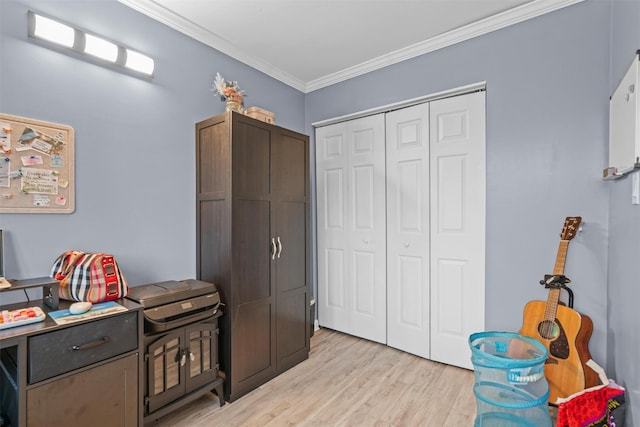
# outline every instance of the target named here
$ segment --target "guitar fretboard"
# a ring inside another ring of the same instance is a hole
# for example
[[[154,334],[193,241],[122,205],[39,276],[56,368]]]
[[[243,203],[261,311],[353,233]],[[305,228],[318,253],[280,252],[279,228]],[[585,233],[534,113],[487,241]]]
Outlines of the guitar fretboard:
[[[558,287],[557,289],[550,289],[545,309],[544,320],[553,322],[556,317],[558,303],[561,291]],[[555,275],[560,275],[564,274],[564,271],[569,242],[569,240],[560,240],[560,241],[553,273]]]

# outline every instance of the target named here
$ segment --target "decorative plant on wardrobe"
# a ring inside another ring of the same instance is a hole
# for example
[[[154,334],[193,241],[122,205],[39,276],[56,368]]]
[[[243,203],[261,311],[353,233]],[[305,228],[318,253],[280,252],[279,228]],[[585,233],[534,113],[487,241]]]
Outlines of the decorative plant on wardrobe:
[[[244,107],[243,102],[246,93],[242,90],[240,88],[237,81],[227,81],[217,72],[212,89],[216,94],[220,96],[221,100],[226,102],[226,111],[235,111],[242,112]]]

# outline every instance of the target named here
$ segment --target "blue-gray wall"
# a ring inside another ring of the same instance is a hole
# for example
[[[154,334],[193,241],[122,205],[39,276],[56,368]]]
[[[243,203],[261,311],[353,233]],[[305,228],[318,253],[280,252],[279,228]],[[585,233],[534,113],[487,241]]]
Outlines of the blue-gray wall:
[[[60,252],[70,249],[113,253],[131,285],[195,277],[195,123],[224,111],[224,103],[210,90],[216,71],[229,80],[237,80],[248,95],[246,105],[258,105],[276,113],[276,120],[280,125],[304,132],[304,94],[163,25],[113,0],[0,0],[0,112],[68,125],[75,129],[76,210],[72,215],[0,214],[0,228],[6,230],[6,276],[16,278],[46,276],[53,261]],[[147,81],[116,72],[34,44],[27,36],[27,9],[50,15],[148,54],[157,61],[154,80]],[[0,295],[3,301],[12,297],[12,293]]]
[[[640,311],[638,307],[640,300],[640,276],[638,268],[640,259],[640,205],[631,205],[631,176],[609,183],[609,231],[608,280],[609,292],[607,301],[609,317],[607,341],[608,357],[607,371],[623,385],[627,388],[627,398],[631,404],[631,411],[628,426],[640,425],[640,334],[637,329],[640,324]],[[611,75],[609,90],[612,93],[629,66],[635,52],[640,48],[640,1],[631,1],[615,0],[612,5],[611,52]]]
[[[561,232],[565,217],[580,215],[585,223],[583,230],[570,244],[565,272],[572,280],[576,308],[590,316],[595,325],[591,348],[594,359],[603,366],[606,362],[607,286],[608,183],[601,180],[601,173],[607,162],[609,75],[609,3],[600,1],[587,1],[366,75],[307,95],[307,123],[339,115],[482,81],[487,84],[487,200],[486,267],[486,327],[490,330],[518,330],[522,323],[522,311],[526,302],[533,299],[546,299],[548,291],[538,284],[543,275],[553,271]]]
[[[552,272],[564,217],[582,215],[585,229],[570,243],[566,269],[576,295],[575,307],[592,318],[595,328],[589,347],[595,360],[628,389],[628,414],[640,420],[640,371],[636,366],[640,349],[637,331],[638,274],[631,270],[640,255],[640,208],[630,205],[630,179],[602,182],[601,171],[607,166],[608,98],[640,44],[640,0],[591,0],[305,95],[111,0],[0,0],[0,112],[74,126],[76,137],[76,212],[70,215],[2,214],[0,227],[7,231],[7,276],[26,277],[46,275],[54,258],[62,251],[73,248],[114,253],[132,285],[195,275],[195,236],[194,123],[223,111],[223,104],[208,90],[216,71],[239,82],[249,94],[246,102],[275,112],[277,124],[311,134],[313,122],[482,81],[487,84],[487,202],[486,329],[519,330],[524,303],[532,299],[546,299],[547,291],[537,284],[543,274]],[[26,10],[30,8],[52,15],[152,55],[156,60],[156,77],[149,83],[35,45],[26,38]],[[13,294],[1,294],[3,302]]]
[[[487,171],[486,326],[487,330],[518,330],[522,323],[522,307],[531,299],[546,299],[547,291],[537,283],[544,275],[553,271],[561,230],[566,216],[583,216],[584,228],[570,244],[565,270],[575,294],[575,308],[593,319],[594,330],[590,343],[590,351],[595,361],[608,370],[608,374],[628,389],[628,427],[640,417],[640,369],[636,367],[640,353],[638,332],[628,326],[638,323],[638,276],[632,270],[640,255],[640,209],[630,204],[630,183],[602,181],[602,169],[608,166],[608,100],[614,86],[610,66],[613,51],[613,80],[621,78],[638,47],[640,1],[635,0],[588,1],[317,91],[307,95],[307,132],[313,132],[310,123],[482,81],[487,84]]]

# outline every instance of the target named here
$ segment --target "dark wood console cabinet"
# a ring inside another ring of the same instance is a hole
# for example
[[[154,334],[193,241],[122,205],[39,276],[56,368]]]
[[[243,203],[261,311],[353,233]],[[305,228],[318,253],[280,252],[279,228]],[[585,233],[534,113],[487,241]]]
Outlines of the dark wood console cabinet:
[[[129,300],[117,300],[129,310],[60,326],[48,316],[43,322],[0,330],[0,408],[7,425],[13,427],[34,426],[142,426],[142,409],[141,342],[143,331],[141,306]],[[38,305],[46,313],[54,311],[40,300],[1,307],[10,310]],[[70,302],[60,301],[60,309],[67,308]]]
[[[309,353],[310,327],[309,303],[310,297],[309,137],[304,135],[233,112],[228,112],[196,124],[197,262],[197,279],[215,283],[221,295],[225,313],[220,322],[220,365],[225,377],[224,389],[227,400],[233,401],[307,358]]]
[[[222,380],[218,375],[218,318],[222,315],[220,310],[216,315],[211,318],[167,331],[145,335],[146,354],[145,359],[145,408],[144,419],[145,423],[154,421],[215,388],[219,396],[221,407],[224,403],[222,392]]]

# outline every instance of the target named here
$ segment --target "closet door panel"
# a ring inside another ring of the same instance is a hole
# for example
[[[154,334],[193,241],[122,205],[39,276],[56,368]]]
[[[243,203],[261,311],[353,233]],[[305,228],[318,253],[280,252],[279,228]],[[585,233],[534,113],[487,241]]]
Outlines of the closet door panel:
[[[371,233],[375,232],[375,223],[377,214],[374,210],[375,198],[374,178],[375,172],[371,163],[366,165],[362,165],[352,168],[352,174],[351,179],[353,190],[351,193],[351,206],[353,230],[356,232]]]
[[[325,231],[345,231],[345,226],[344,222],[345,218],[344,204],[345,194],[345,181],[343,177],[344,169],[331,169],[324,172],[324,197],[322,201],[324,209],[322,210],[325,227]]]
[[[349,244],[347,228],[347,179],[346,175],[347,165],[347,128],[345,123],[316,129],[317,236],[318,288],[318,296],[316,304],[320,326],[348,332],[349,317],[346,290],[347,275],[349,270],[346,263]]]
[[[324,250],[324,255],[326,259],[325,271],[322,272],[326,278],[326,285],[322,294],[323,301],[323,305],[327,306],[329,309],[339,311],[343,313],[345,320],[347,308],[346,303],[347,297],[345,287],[345,272],[346,268],[345,259],[345,252],[342,250],[329,248]],[[326,325],[323,321],[321,325]]]
[[[431,221],[431,308],[432,312],[431,347],[431,359],[466,368],[471,368],[468,338],[471,333],[484,330],[485,224],[485,103],[484,92],[480,92],[431,102],[431,184],[432,198]]]
[[[374,317],[376,308],[375,303],[375,292],[373,288],[375,271],[375,254],[371,252],[359,251],[354,251],[352,260],[353,272],[352,283],[354,284],[353,289],[354,312],[361,316],[372,318]]]
[[[380,114],[347,122],[347,136],[349,181],[347,185],[349,202],[349,270],[347,286],[350,290],[349,297],[349,329],[351,334],[380,343],[386,343],[386,213],[384,115]]]
[[[427,103],[387,113],[386,120],[387,202],[387,310],[388,345],[428,359],[430,355],[429,256],[429,108]]]
[[[385,206],[384,115],[378,115],[316,129],[316,147],[318,242],[318,315],[320,325],[379,342],[386,343],[386,267],[385,258],[386,242],[385,235],[386,219]]]

